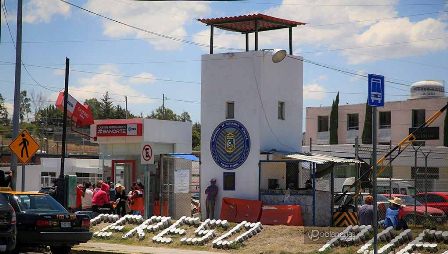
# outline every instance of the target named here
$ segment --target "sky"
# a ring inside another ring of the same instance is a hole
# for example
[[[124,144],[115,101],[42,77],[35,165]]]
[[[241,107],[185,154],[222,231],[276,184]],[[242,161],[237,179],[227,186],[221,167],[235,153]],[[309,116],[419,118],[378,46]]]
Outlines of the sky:
[[[200,121],[200,103],[201,55],[208,54],[209,28],[196,19],[261,13],[281,18],[304,22],[308,24],[293,29],[293,53],[317,64],[304,63],[304,107],[319,106],[329,106],[339,90],[341,104],[364,103],[367,98],[367,80],[360,76],[348,75],[334,69],[362,75],[373,73],[384,75],[386,79],[385,101],[406,100],[409,95],[409,86],[414,82],[422,80],[448,80],[448,1],[441,0],[272,0],[207,2],[201,1],[171,2],[167,1],[147,2],[124,0],[64,0],[84,8],[77,8],[60,0],[24,0],[22,61],[26,69],[22,68],[21,90],[27,90],[28,94],[41,95],[47,105],[55,102],[58,92],[64,89],[65,57],[70,59],[69,93],[81,102],[89,98],[101,98],[107,90],[114,103],[125,107],[125,95],[128,99],[128,108],[133,114],[145,116],[162,104],[162,95],[167,98],[165,105],[179,114],[184,111],[189,112],[193,121]],[[11,110],[13,104],[15,48],[7,26],[8,22],[15,42],[17,0],[2,0],[2,13],[0,52],[0,92]],[[245,40],[243,35],[215,29],[215,53],[233,51],[244,48]],[[288,30],[261,32],[259,38],[259,48],[288,48]],[[138,28],[134,29],[92,14],[85,10],[92,11]]]

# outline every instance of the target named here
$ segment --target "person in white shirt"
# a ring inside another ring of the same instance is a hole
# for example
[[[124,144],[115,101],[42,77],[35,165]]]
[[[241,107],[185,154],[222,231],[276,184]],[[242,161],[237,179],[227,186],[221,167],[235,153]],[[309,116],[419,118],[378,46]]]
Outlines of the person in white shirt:
[[[93,191],[91,187],[92,187],[91,183],[90,182],[86,182],[84,185],[85,190],[82,197],[82,209],[85,210],[91,210],[92,206]]]

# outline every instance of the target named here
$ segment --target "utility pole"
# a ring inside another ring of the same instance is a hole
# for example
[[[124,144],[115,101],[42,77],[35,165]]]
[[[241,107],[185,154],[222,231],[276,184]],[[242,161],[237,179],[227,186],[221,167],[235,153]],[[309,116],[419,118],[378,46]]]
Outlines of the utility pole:
[[[373,169],[372,176],[373,194],[373,217],[374,243],[373,242],[374,248],[374,254],[377,254],[378,248],[378,240],[377,236],[378,232],[377,205],[377,117],[376,119],[377,113],[377,109],[376,107],[372,107],[372,142],[373,148],[372,157]]]
[[[125,109],[126,113],[125,111],[126,115],[126,119],[128,119],[128,115],[127,100],[127,96],[125,96]]]
[[[163,96],[162,101],[163,99],[162,106],[162,110],[163,120],[165,120],[165,116],[166,118],[165,113],[165,97],[163,93]]]
[[[66,58],[65,81],[64,100],[63,121],[62,138],[62,142],[61,149],[62,147],[61,157],[60,172],[59,176],[56,180],[56,184],[57,188],[56,195],[58,201],[61,205],[66,206],[67,202],[66,201],[66,188],[64,178],[64,172],[66,152],[66,141],[67,109],[68,93],[69,71],[69,60],[70,59]]]
[[[16,51],[15,74],[15,82],[14,99],[13,122],[13,134],[12,132],[13,137],[17,137],[19,133],[20,106],[20,97],[21,75],[21,67],[22,59],[21,61],[22,41],[22,6],[23,0],[18,0],[17,20]],[[13,189],[16,189],[17,181],[17,158],[15,154],[11,152],[11,162],[10,169],[13,173],[12,186]]]

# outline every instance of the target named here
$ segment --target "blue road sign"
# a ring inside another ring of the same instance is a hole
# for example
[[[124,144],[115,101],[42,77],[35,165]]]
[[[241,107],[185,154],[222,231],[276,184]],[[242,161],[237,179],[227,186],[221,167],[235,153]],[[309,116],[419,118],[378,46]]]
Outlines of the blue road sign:
[[[373,74],[368,74],[368,105],[372,106],[373,107],[380,107],[384,106],[384,76]]]

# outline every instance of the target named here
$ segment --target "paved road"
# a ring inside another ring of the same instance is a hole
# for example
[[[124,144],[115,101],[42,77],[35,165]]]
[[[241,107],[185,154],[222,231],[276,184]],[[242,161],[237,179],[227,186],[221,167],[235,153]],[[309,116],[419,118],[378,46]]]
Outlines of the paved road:
[[[91,242],[87,242],[74,247],[75,253],[83,253],[83,251],[87,251],[87,253],[109,253],[132,254],[174,254],[172,253],[181,254],[216,254],[216,252],[200,251],[181,249],[177,249],[158,247],[152,247],[129,245],[115,244],[107,243]]]

